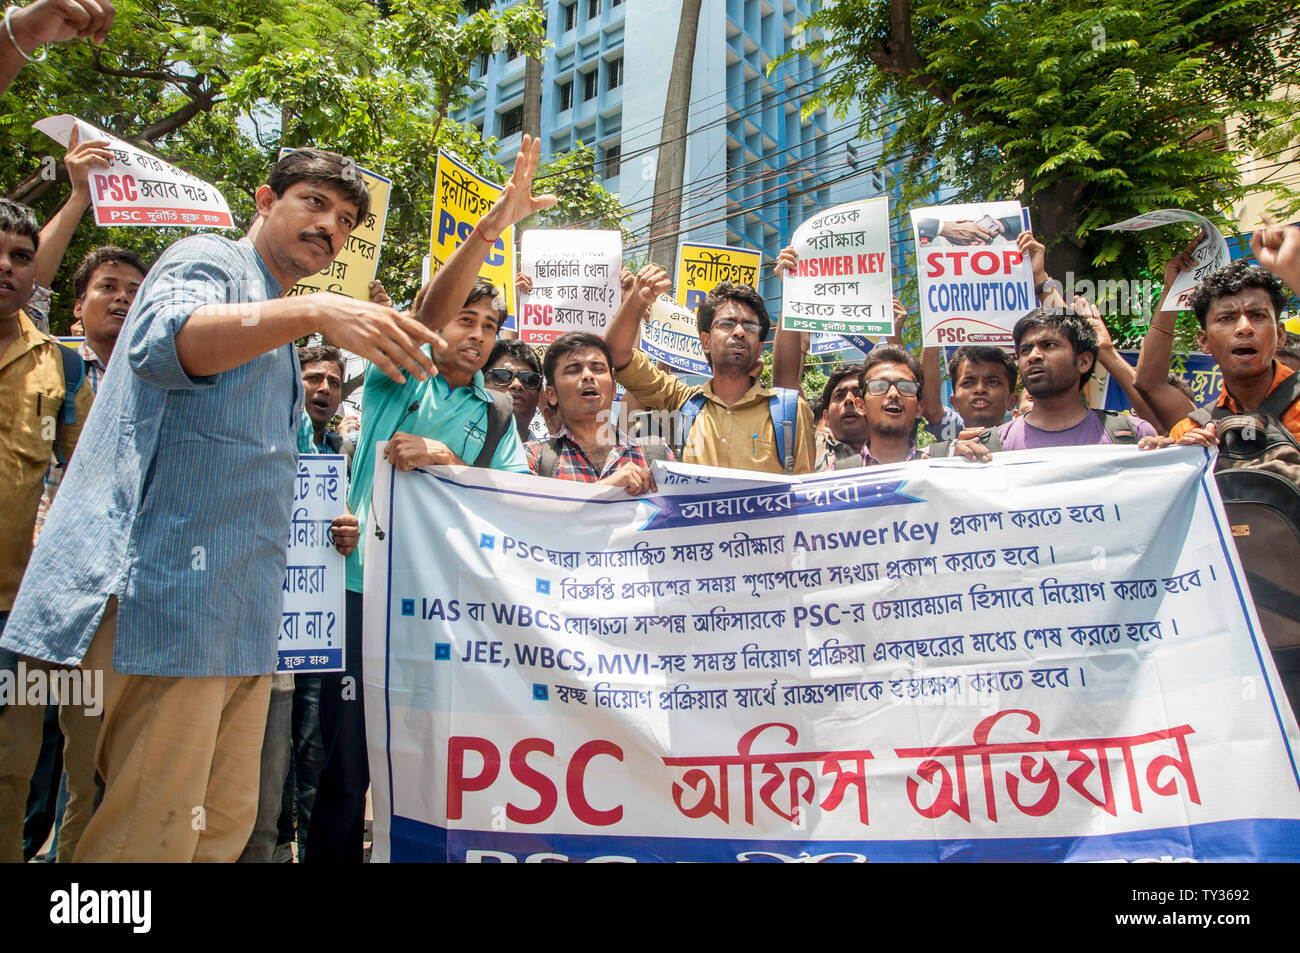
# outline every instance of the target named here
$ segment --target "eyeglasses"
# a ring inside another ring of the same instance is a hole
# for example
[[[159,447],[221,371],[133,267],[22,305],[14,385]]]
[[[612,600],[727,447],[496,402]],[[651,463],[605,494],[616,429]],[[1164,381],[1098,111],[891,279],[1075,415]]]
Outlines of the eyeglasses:
[[[872,396],[883,396],[888,393],[891,385],[895,387],[900,395],[906,397],[914,397],[918,395],[920,387],[916,381],[903,379],[875,378],[865,381],[866,392]]]
[[[758,337],[761,331],[761,326],[758,322],[748,321],[739,322],[728,318],[719,320],[713,322],[712,326],[725,334],[730,335],[739,324],[746,333]]]
[[[527,371],[516,372],[507,368],[494,368],[485,372],[488,381],[503,388],[509,386],[513,380],[517,377],[523,387],[529,390],[539,390],[543,376],[537,372]]]

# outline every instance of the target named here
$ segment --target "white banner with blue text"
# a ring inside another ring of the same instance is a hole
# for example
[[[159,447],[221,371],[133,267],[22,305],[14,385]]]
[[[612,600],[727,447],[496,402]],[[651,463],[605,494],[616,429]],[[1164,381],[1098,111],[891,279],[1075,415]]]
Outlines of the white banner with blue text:
[[[657,494],[639,499],[610,488],[468,468],[392,471],[379,455],[373,506],[388,534],[367,533],[364,677],[377,861],[923,861],[1300,860],[1300,782],[1294,756],[1298,731],[1262,636],[1204,450],[1095,447],[999,454],[986,466],[949,458],[791,478],[657,463]]]

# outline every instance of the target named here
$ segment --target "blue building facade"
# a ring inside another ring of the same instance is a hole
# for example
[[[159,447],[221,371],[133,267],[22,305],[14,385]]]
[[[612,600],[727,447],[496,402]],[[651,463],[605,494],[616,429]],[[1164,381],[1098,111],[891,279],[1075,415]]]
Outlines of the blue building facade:
[[[800,223],[821,208],[882,193],[886,181],[875,171],[880,145],[858,140],[859,115],[854,112],[839,120],[821,109],[803,116],[806,100],[816,89],[824,68],[807,58],[794,59],[768,75],[769,62],[803,42],[794,30],[816,10],[817,0],[707,0],[701,11],[693,70],[679,239],[758,248],[770,264]],[[581,142],[594,150],[598,179],[630,209],[634,240],[624,252],[630,263],[648,260],[648,235],[661,126],[680,13],[678,0],[549,0],[546,4],[548,41],[541,86],[541,135],[545,157],[563,154]],[[526,58],[504,51],[480,59],[471,72],[485,84],[456,118],[499,140],[498,160],[509,168],[521,137]],[[896,249],[910,248],[910,224],[893,208]],[[760,289],[771,306],[780,306],[781,284],[767,270]],[[897,280],[904,264],[896,255],[893,264]]]

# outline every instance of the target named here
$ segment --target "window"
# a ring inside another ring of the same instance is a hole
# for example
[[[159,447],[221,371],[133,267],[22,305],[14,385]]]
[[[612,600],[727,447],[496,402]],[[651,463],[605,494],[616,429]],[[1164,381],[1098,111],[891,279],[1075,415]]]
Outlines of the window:
[[[563,13],[564,33],[576,28],[577,22],[577,3],[572,3],[562,7]]]
[[[612,90],[622,85],[623,79],[623,57],[616,60],[609,61],[607,65],[607,88]]]
[[[608,145],[604,151],[604,170],[603,174],[605,178],[611,178],[619,175],[621,166],[621,142]]]
[[[572,108],[573,102],[573,83],[571,80],[559,84],[559,111],[563,112]]]
[[[624,0],[611,0],[611,8],[616,7],[623,4]]]
[[[479,58],[479,77],[486,77],[488,73],[490,61],[490,53],[482,53]]]
[[[588,11],[587,16],[590,21],[598,18],[600,14],[600,0],[588,0]]]
[[[506,138],[522,131],[523,119],[523,107],[522,103],[499,115],[499,138]]]
[[[583,74],[584,101],[588,101],[596,98],[597,94],[597,72],[593,70],[590,72]]]
[[[507,44],[506,60],[509,61],[515,59],[519,54],[518,48],[511,44]]]

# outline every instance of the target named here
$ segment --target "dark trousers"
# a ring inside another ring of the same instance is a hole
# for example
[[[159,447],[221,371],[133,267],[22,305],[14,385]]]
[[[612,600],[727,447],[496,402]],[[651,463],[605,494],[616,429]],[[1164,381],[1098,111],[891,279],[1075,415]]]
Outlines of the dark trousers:
[[[62,813],[61,808],[67,799],[65,793],[60,803],[63,738],[58,721],[58,704],[49,704],[46,708],[43,724],[43,733],[39,758],[31,780],[23,829],[23,860],[29,860],[39,852]]]
[[[325,753],[321,732],[319,705],[322,675],[296,673],[292,715],[292,732],[293,754],[283,796],[279,828],[279,844],[285,847],[296,840],[300,859],[305,857],[309,825]]]
[[[348,591],[346,595],[345,672],[321,674],[319,706],[321,734],[325,753],[310,818],[305,861],[313,863],[361,863],[363,858],[364,815],[369,776],[362,683],[362,594]]]

